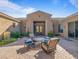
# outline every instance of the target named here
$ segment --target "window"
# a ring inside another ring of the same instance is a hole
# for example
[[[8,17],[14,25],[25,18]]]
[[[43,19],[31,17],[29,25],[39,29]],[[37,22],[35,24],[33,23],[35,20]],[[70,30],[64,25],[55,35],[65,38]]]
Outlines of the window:
[[[59,24],[58,27],[58,32],[63,33],[64,27],[64,26]]]
[[[63,33],[64,27],[62,24],[60,27],[60,32]]]
[[[36,32],[39,32],[39,26],[36,26]]]
[[[40,32],[43,32],[43,28],[44,27],[40,26]]]
[[[13,28],[15,28],[15,23],[13,23]]]
[[[60,32],[60,23],[58,26],[58,32]]]
[[[75,37],[78,37],[78,21],[76,21],[75,24]]]
[[[78,37],[78,21],[74,21],[76,22],[69,22],[68,25],[68,36],[71,37]]]
[[[43,27],[41,26],[36,26],[36,32],[43,32]]]

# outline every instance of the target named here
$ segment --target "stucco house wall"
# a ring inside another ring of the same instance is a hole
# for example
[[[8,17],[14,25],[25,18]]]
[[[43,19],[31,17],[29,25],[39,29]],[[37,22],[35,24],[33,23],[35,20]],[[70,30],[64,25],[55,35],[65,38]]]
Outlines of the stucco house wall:
[[[9,32],[14,32],[12,31],[19,32],[20,32],[20,24],[16,23],[18,22],[12,22],[15,23],[15,27],[14,28],[12,23],[12,27],[11,25],[8,29]]]
[[[29,31],[33,33],[34,33],[34,29],[33,24],[34,21],[44,21],[45,23],[45,34],[46,36],[49,31],[53,31],[53,27],[51,19],[51,15],[49,14],[44,13],[37,11],[39,12],[36,12],[32,14],[27,15],[27,17],[25,21],[26,21],[26,32]]]
[[[68,38],[68,23],[78,21],[78,14],[77,13],[72,15],[71,15],[65,18],[65,19],[62,23],[62,24],[64,27],[64,31],[61,35]],[[72,28],[72,30],[73,30],[73,29]]]
[[[66,18],[52,18],[53,28],[53,32],[55,35],[60,34],[61,34],[59,31],[59,24],[61,26],[63,22],[65,19]]]
[[[48,32],[51,31],[55,34],[59,34],[64,37],[68,37],[68,24],[69,22],[78,21],[78,15],[74,15],[74,14],[64,18],[51,18],[51,15],[50,14],[38,11],[33,13],[26,15],[28,16],[24,19],[26,20],[23,20],[23,26],[22,26],[24,31],[26,32],[29,31],[33,33],[34,33],[34,29],[33,24],[34,26],[33,22],[36,21],[45,21],[45,34],[46,36]],[[61,25],[63,26],[63,32],[62,33],[57,30],[59,29],[58,26]],[[25,31],[24,29],[25,27]]]
[[[55,34],[59,34],[64,37],[68,37],[68,24],[69,22],[73,22],[78,21],[78,14],[77,13],[69,16],[65,18],[51,18],[51,14],[45,12],[39,11],[32,13],[27,15],[26,18],[18,18],[16,19],[3,13],[0,13],[0,35],[1,37],[4,32],[8,32],[17,31],[21,33],[25,32],[29,32],[28,31],[33,33],[34,35],[34,22],[37,21],[44,21],[45,23],[45,35],[47,35],[49,31],[50,33],[50,31]],[[58,26],[61,25],[63,26],[63,32],[61,33],[57,30],[59,30]],[[13,23],[15,23],[15,27],[13,27]]]
[[[0,39],[2,39],[4,33],[7,32],[9,33],[13,31],[19,31],[19,27],[18,24],[20,23],[13,18],[5,14],[0,12]],[[13,23],[16,23],[15,28],[13,28]],[[16,28],[16,26],[17,26],[17,27]]]

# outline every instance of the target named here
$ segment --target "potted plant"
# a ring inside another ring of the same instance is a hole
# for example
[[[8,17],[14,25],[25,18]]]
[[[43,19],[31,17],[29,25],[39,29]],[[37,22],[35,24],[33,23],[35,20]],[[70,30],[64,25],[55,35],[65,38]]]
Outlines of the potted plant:
[[[53,37],[53,34],[51,30],[49,33],[48,31],[48,37]]]

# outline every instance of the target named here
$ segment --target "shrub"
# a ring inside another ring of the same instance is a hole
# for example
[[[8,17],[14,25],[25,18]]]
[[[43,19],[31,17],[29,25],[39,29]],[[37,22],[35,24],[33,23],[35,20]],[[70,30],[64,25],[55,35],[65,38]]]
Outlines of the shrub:
[[[11,32],[11,37],[14,38],[19,38],[20,37],[20,33],[18,32]]]
[[[25,36],[29,37],[29,36],[31,32],[25,32],[20,35]]]
[[[48,32],[48,37],[53,37],[53,33],[52,32]]]
[[[30,32],[26,32],[26,36],[30,37],[29,36]]]
[[[0,46],[2,46],[8,44],[12,42],[14,42],[18,39],[14,38],[8,38],[10,39],[1,40],[0,42]]]

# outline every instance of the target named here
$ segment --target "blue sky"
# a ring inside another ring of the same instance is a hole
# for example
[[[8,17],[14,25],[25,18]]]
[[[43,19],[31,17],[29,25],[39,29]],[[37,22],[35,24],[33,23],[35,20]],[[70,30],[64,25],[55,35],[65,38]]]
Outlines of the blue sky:
[[[78,7],[77,6],[77,0],[0,0],[0,12],[3,12],[11,16],[16,17],[26,17],[27,14],[34,12],[38,10],[39,10],[50,13],[51,15],[52,13],[52,17],[65,17],[74,13],[77,12]]]

